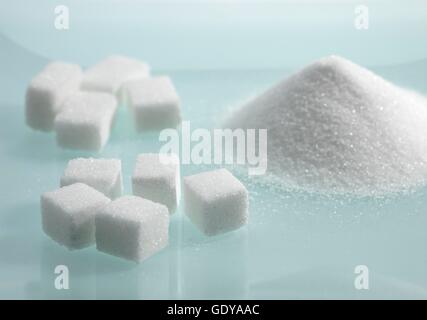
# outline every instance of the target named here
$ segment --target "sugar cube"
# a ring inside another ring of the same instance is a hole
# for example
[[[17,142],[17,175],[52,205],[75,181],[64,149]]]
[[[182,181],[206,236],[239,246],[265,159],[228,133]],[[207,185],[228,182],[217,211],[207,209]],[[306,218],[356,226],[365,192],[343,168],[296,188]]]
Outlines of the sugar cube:
[[[126,84],[125,90],[127,95],[128,102],[133,114],[135,123],[137,130],[142,131],[160,130],[166,128],[176,128],[181,122],[180,99],[170,78],[165,76],[156,77],[143,79],[132,81]]]
[[[97,214],[95,219],[96,231],[96,246],[98,250],[120,257],[137,262],[141,262],[163,248],[168,244],[168,239],[169,215],[167,207],[143,198],[134,196],[124,196],[111,202],[100,210]]]
[[[77,90],[80,85],[82,77],[82,71],[80,66],[63,62],[52,62],[45,67],[30,83],[27,89],[26,96],[26,124],[35,129],[46,131],[52,131],[55,117],[61,109],[62,103],[69,94]]]
[[[84,91],[73,94],[65,101],[63,107],[63,111],[58,114],[55,120],[54,126],[58,145],[66,148],[90,150],[99,150],[105,145],[108,140],[116,111],[117,103],[116,99],[112,94],[93,92],[82,92]]]
[[[114,159],[77,158],[69,161],[63,175],[60,180],[61,187],[79,182],[84,183],[98,190],[111,199],[115,199],[121,195],[123,188],[121,166],[121,160]]]
[[[185,213],[196,226],[205,234],[210,236],[234,230],[247,223],[248,217],[248,193],[244,185],[226,169],[219,169],[188,176],[184,178],[184,191]]]
[[[122,84],[130,80],[148,77],[150,74],[150,70],[148,65],[138,60],[118,55],[112,55],[101,61],[95,65],[87,69],[83,77],[81,88],[84,90],[107,92],[113,94],[119,94]]]
[[[42,194],[41,199],[42,225],[44,232],[51,238],[57,242],[71,249],[79,249],[89,246],[94,243],[95,237],[94,225],[96,211],[106,205],[110,200],[104,195],[98,191],[82,183],[77,183]]]
[[[132,184],[133,194],[156,202],[161,203],[167,206],[171,214],[175,211],[179,203],[180,195],[180,179],[179,160],[176,155],[166,154],[160,154],[146,153],[138,156],[134,171],[132,178]]]

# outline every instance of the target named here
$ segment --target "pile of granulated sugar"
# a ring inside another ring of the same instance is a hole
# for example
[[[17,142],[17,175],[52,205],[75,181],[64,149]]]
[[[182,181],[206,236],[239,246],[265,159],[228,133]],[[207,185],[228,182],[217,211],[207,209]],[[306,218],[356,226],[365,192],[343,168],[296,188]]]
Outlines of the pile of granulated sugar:
[[[341,57],[331,56],[319,60],[279,83],[235,112],[223,127],[236,128],[268,128],[268,172],[273,174],[287,187],[312,192],[378,196],[412,189],[426,182],[427,174],[427,99],[415,93],[397,87],[371,72]]]

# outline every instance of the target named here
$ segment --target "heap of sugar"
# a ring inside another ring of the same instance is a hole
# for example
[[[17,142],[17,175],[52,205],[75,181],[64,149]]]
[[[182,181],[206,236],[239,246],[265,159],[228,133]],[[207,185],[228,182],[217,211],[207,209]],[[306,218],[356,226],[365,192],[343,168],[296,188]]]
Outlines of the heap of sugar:
[[[425,183],[427,172],[427,100],[413,92],[397,87],[371,72],[345,59],[335,56],[331,56],[317,61],[276,85],[238,110],[229,118],[223,127],[236,128],[268,128],[268,171],[276,176],[285,187],[313,192],[377,196],[411,189]]]

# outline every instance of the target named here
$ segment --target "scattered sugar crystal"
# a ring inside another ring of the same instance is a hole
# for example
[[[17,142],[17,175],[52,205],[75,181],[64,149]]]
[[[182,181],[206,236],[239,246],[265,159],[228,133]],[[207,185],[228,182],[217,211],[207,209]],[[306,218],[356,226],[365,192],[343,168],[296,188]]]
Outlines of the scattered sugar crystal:
[[[162,154],[140,154],[137,159],[132,179],[133,194],[156,202],[161,203],[167,206],[171,215],[175,210],[179,203],[180,195],[180,179],[179,160],[176,155]]]
[[[111,202],[97,213],[95,221],[96,227],[96,245],[98,250],[133,261],[140,262],[144,260],[165,247],[168,243],[169,214],[166,206],[135,196],[124,196]]]
[[[163,76],[137,80],[127,83],[125,89],[127,95],[127,99],[133,114],[135,120],[136,128],[141,131],[160,130],[166,128],[175,128],[181,123],[180,100],[173,84],[169,77]]]
[[[279,83],[235,112],[223,127],[236,128],[268,128],[268,155],[269,171],[278,177],[285,187],[313,192],[377,196],[410,189],[426,182],[427,168],[427,99],[413,92],[397,87],[371,72],[345,59],[335,56],[330,56],[319,60]]]
[[[94,189],[82,183],[76,183],[53,191],[42,194],[41,199],[42,225],[44,232],[55,241],[71,249],[80,249],[92,245],[95,239],[94,222],[96,212],[110,201],[106,196]]]
[[[115,159],[78,158],[70,160],[60,181],[61,187],[79,182],[84,183],[98,190],[111,199],[114,199],[121,196],[123,188],[121,166],[121,160]]]
[[[246,224],[248,219],[248,193],[244,185],[226,169],[219,169],[188,176],[184,178],[184,193],[185,213],[196,226],[205,234],[210,236],[234,230]]]
[[[45,67],[30,83],[26,93],[26,124],[35,129],[45,131],[49,131],[53,129],[54,120],[56,116],[61,109],[62,104],[66,97],[79,88],[82,77],[82,70],[78,65],[61,62],[52,62]]]
[[[115,115],[117,104],[116,99],[112,94],[93,92],[85,92],[81,91],[72,95],[64,102],[63,109],[56,118],[54,124],[58,145],[65,148],[91,150],[100,150],[105,145],[109,138],[111,129]]]
[[[107,92],[113,94],[120,94],[121,87],[125,82],[136,79],[148,77],[150,74],[150,70],[148,65],[141,61],[123,56],[117,55],[113,55],[101,61],[95,65],[89,68],[85,71],[81,87],[84,90]]]

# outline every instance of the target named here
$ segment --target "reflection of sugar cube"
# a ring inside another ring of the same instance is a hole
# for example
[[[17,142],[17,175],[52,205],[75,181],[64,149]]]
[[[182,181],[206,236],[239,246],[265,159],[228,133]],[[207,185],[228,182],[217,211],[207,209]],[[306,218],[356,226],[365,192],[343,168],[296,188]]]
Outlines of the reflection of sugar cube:
[[[59,113],[55,120],[55,128],[58,145],[66,148],[92,150],[100,150],[108,141],[117,106],[116,98],[112,94],[92,92],[78,92],[68,98],[63,105],[63,111]]]
[[[110,200],[104,195],[98,191],[82,183],[76,183],[53,191],[42,194],[41,199],[42,225],[44,232],[54,240],[70,249],[79,249],[90,245],[94,243],[95,236],[94,225],[95,215],[98,209],[107,204]]]
[[[78,89],[80,85],[82,77],[82,70],[78,65],[61,62],[52,62],[46,66],[42,72],[32,79],[27,90],[26,97],[26,122],[32,128],[45,131],[49,131],[53,129],[54,121],[55,117],[61,109],[63,102],[68,95]]]
[[[124,87],[129,105],[132,110],[135,121],[136,128],[141,131],[160,130],[166,128],[175,128],[181,123],[180,100],[173,84],[169,77],[164,76],[156,77],[137,80],[127,83]]]
[[[180,192],[180,179],[179,160],[176,155],[162,154],[140,154],[137,160],[132,178],[132,182],[133,194],[156,202],[161,203],[167,206],[171,214],[175,211],[178,204],[179,204]]]
[[[184,191],[185,213],[190,219],[201,231],[207,235],[214,235],[234,230],[247,223],[248,217],[248,193],[244,185],[226,169],[220,169],[184,177]]]
[[[123,188],[121,166],[121,160],[113,159],[77,158],[69,161],[67,166],[61,179],[61,186],[64,186],[79,182],[84,183],[98,190],[111,199],[114,199],[121,196]]]
[[[169,215],[167,207],[149,200],[134,196],[124,196],[111,202],[97,213],[95,221],[96,227],[96,245],[98,250],[120,257],[138,262],[147,258],[166,246],[168,242]]]

